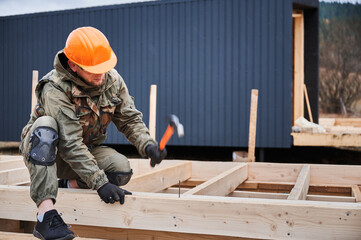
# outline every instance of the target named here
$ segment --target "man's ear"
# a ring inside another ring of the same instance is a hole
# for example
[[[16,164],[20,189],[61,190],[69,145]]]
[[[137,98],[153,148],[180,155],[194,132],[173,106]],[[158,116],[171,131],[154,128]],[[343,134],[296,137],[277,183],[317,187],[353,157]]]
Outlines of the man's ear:
[[[75,63],[74,63],[70,60],[68,60],[68,64],[70,68],[71,68],[73,72],[76,72],[76,67]]]

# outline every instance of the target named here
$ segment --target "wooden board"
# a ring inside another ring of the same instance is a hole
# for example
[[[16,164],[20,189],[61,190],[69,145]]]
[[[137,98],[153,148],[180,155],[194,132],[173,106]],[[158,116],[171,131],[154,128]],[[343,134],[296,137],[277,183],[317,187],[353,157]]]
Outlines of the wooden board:
[[[301,170],[300,174],[299,174],[296,182],[287,199],[290,200],[305,200],[308,192],[310,179],[310,165],[304,165]]]
[[[247,179],[248,175],[248,166],[245,164],[240,164],[226,171],[225,172],[214,177],[207,181],[188,191],[182,194],[185,195],[202,195],[221,196],[225,196],[232,192],[242,183]]]
[[[252,89],[251,94],[251,102],[250,115],[249,130],[249,134],[248,153],[248,161],[251,162],[255,162],[255,155],[256,135],[257,118],[258,98],[258,89]]]
[[[135,173],[133,179],[124,188],[132,191],[134,195],[126,196],[125,205],[115,204],[106,204],[101,201],[95,190],[59,189],[56,207],[68,224],[80,226],[80,233],[87,228],[94,227],[100,231],[93,234],[91,230],[84,237],[98,237],[109,229],[117,235],[108,235],[113,239],[183,239],[261,239],[357,239],[361,234],[361,204],[360,200],[361,166],[305,164],[296,164],[220,162],[169,160],[163,161],[158,167],[151,168],[147,159],[131,159],[130,163]],[[14,221],[35,221],[36,207],[30,198],[28,186],[0,185],[0,219],[10,219]],[[5,171],[15,173],[16,167]],[[2,157],[3,162],[10,161]]]
[[[357,133],[349,134],[351,133],[343,134],[339,134],[319,133],[291,133],[291,134],[293,138],[293,145],[296,146],[321,146],[328,147],[326,146],[343,147],[361,147],[361,133]]]
[[[320,118],[319,123],[326,131],[326,133],[308,133],[304,132],[298,133],[294,132],[290,134],[293,138],[293,146],[319,146],[328,147],[326,146],[335,147],[361,147],[361,118]]]
[[[38,239],[31,234],[20,233],[6,232],[1,232],[0,230],[0,240],[33,240]],[[95,240],[95,238],[86,238],[76,237],[75,240],[83,240],[87,239],[91,240]]]
[[[293,124],[299,117],[304,116],[304,93],[303,89],[304,81],[304,19],[303,12],[293,13],[293,57],[294,55],[293,62],[294,67],[293,80]]]
[[[118,204],[108,205],[101,201],[95,192],[84,190],[74,190],[60,189],[58,198],[57,207],[67,223],[72,224],[160,231],[181,232],[200,234],[207,234],[223,236],[233,236],[253,238],[276,239],[291,237],[297,239],[357,239],[361,234],[361,205],[357,203],[342,203],[306,201],[302,200],[297,201],[272,199],[267,200],[259,199],[230,198],[194,195],[177,197],[173,194],[145,193],[134,193],[130,196],[126,196],[126,200],[123,206]],[[9,219],[32,220],[36,211],[35,207],[28,194],[28,187],[0,187],[0,217]],[[16,209],[23,209],[17,212]],[[114,216],[118,216],[115,221]]]

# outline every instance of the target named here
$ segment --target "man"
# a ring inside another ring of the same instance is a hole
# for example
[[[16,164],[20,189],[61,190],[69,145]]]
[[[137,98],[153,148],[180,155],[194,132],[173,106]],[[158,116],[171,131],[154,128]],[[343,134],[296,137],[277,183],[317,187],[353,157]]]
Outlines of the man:
[[[149,132],[142,120],[142,114],[136,108],[124,81],[114,68],[117,61],[116,56],[111,48],[107,39],[100,31],[92,27],[80,27],[71,32],[67,39],[65,48],[57,53],[54,62],[54,69],[42,78],[37,85],[36,91],[38,103],[22,132],[20,149],[22,153],[31,178],[30,194],[38,208],[37,221],[33,234],[40,239],[74,239],[74,234],[68,228],[54,207],[57,195],[58,187],[83,188],[89,188],[97,190],[99,196],[105,203],[124,202],[124,196],[131,193],[118,187],[127,184],[133,174],[128,159],[113,149],[101,145],[106,138],[106,131],[108,124],[112,121],[115,125],[137,149],[142,157],[150,157],[153,165],[161,162],[166,156],[166,150],[160,151],[157,147],[157,142],[150,137]]]

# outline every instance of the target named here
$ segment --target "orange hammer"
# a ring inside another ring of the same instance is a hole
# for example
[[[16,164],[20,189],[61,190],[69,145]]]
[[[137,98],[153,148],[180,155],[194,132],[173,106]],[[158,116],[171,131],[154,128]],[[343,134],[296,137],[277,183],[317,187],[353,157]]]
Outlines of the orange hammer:
[[[176,130],[178,134],[179,139],[180,138],[184,136],[184,130],[183,126],[179,121],[178,117],[176,115],[172,114],[169,114],[166,119],[169,123],[167,128],[160,142],[159,147],[162,152],[174,132],[174,130]]]

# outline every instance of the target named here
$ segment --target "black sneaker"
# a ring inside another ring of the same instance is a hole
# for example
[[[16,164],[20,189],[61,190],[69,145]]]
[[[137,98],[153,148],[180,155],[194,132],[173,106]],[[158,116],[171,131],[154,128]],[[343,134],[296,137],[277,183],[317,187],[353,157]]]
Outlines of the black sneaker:
[[[56,210],[55,209],[53,210],[47,211],[44,216],[44,218],[42,222],[37,221],[37,223],[33,231],[33,235],[38,238],[44,240],[69,240],[75,238],[74,233],[70,231],[68,226],[63,220]]]

